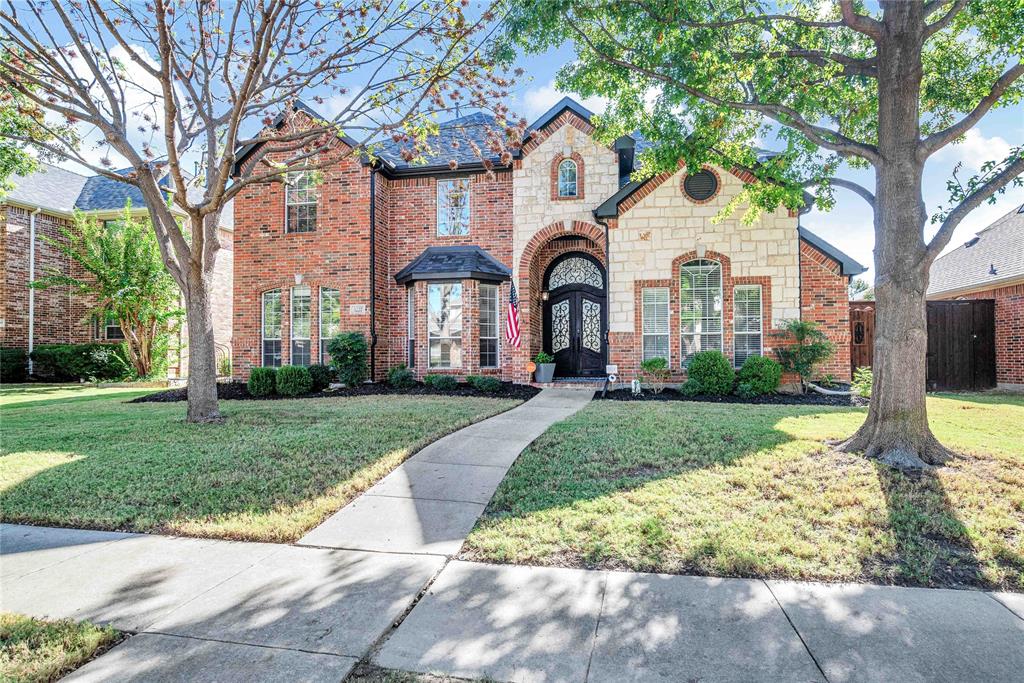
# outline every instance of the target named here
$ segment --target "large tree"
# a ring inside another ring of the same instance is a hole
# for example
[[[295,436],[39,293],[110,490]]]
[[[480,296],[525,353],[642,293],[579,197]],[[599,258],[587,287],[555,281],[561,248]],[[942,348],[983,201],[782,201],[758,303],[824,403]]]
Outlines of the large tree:
[[[470,18],[459,0],[342,0],[333,3],[298,0],[240,0],[224,3],[183,0],[150,0],[146,4],[111,0],[7,0],[0,8],[0,97],[28,103],[37,125],[11,138],[83,165],[112,179],[137,186],[145,199],[164,262],[185,298],[190,349],[188,420],[219,421],[210,287],[219,248],[218,228],[225,205],[248,185],[281,178],[291,168],[315,169],[349,154],[373,153],[367,143],[386,133],[410,140],[411,151],[434,125],[428,115],[460,103],[481,106],[499,101],[507,82],[492,70],[481,50],[494,15],[476,5]],[[302,125],[288,125],[300,97],[329,110],[329,119],[303,119]],[[247,174],[235,175],[239,149],[248,152]],[[84,140],[64,133],[69,124]],[[128,167],[117,171],[112,155]]]
[[[957,142],[993,108],[1021,102],[1024,67],[1024,6],[1008,0],[882,0],[873,12],[858,0],[836,2],[735,0],[512,0],[508,30],[512,43],[538,50],[571,39],[579,59],[561,70],[558,84],[584,95],[605,95],[611,103],[599,123],[608,138],[637,129],[660,145],[644,158],[646,173],[709,162],[752,171],[758,180],[744,188],[751,219],[761,209],[804,206],[804,188],[816,188],[819,206],[830,208],[835,186],[854,191],[870,204],[874,215],[877,316],[873,396],[866,423],[841,447],[899,464],[943,463],[949,454],[929,430],[925,401],[926,299],[930,266],[968,213],[1021,178],[1024,156],[1018,145],[1007,158],[991,159],[974,178],[949,178],[950,203],[928,216],[923,199],[922,180],[926,161],[943,147]],[[775,135],[787,146],[782,155],[758,164],[754,142]],[[873,189],[835,174],[843,166],[875,171]]]

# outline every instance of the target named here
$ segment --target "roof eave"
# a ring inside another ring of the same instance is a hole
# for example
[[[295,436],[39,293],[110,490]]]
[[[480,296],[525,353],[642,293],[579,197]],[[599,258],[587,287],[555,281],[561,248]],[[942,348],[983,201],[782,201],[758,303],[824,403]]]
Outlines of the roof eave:
[[[833,245],[818,236],[803,226],[798,225],[798,234],[801,239],[807,242],[840,264],[842,275],[852,277],[867,271],[867,267],[861,264],[851,257]]]
[[[417,281],[436,281],[469,279],[487,282],[503,282],[509,280],[511,276],[507,273],[501,274],[484,271],[470,270],[460,271],[417,273],[402,273],[396,274],[395,279],[398,284],[404,284]]]
[[[949,289],[926,293],[926,298],[930,300],[937,299],[946,299],[950,297],[960,296],[1004,287],[1019,283],[1024,284],[1024,272],[988,281]]]

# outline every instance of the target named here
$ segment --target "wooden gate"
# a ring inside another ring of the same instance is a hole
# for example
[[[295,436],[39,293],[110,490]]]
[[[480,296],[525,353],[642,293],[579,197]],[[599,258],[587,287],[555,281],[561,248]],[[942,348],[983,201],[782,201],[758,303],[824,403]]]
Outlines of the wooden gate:
[[[961,301],[932,301],[927,303],[927,319],[928,335],[926,384],[928,390],[978,390],[996,387],[994,300],[965,300]],[[850,303],[851,347],[851,369],[872,366],[875,310],[874,302],[856,301]]]

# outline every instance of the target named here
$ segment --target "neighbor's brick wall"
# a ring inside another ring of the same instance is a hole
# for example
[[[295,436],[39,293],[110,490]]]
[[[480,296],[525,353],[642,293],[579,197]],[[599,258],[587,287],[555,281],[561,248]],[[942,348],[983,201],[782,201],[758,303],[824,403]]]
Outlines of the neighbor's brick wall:
[[[995,304],[996,377],[998,385],[1002,388],[1017,390],[1024,390],[1024,283],[982,291],[955,297],[957,299],[993,299]]]
[[[801,319],[815,321],[836,346],[836,352],[829,362],[817,370],[821,374],[831,374],[839,380],[849,380],[851,376],[850,363],[850,339],[848,277],[841,275],[841,265],[806,242],[801,242],[800,248],[801,268]]]

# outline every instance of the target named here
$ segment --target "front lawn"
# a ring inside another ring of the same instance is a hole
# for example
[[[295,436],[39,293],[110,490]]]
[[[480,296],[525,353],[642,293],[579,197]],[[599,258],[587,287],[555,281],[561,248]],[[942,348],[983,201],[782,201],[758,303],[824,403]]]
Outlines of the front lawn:
[[[463,558],[484,561],[713,575],[859,581],[936,586],[985,586],[1024,590],[1024,416],[1024,397],[1001,395],[946,395],[928,398],[932,426],[939,439],[965,454],[948,466],[913,479],[856,456],[838,454],[823,446],[823,441],[850,435],[864,418],[865,409],[781,406],[742,406],[675,402],[630,403],[599,401],[547,431],[515,463],[463,548]]]
[[[286,542],[295,540],[382,477],[415,450],[445,434],[516,405],[518,400],[429,396],[392,396],[263,401],[222,401],[221,409],[228,419],[224,425],[191,425],[184,422],[185,404],[130,404],[123,401],[138,394],[95,389],[49,399],[39,393],[21,403],[15,390],[0,397],[3,438],[0,451],[0,519],[7,522],[167,533],[246,540]]]
[[[56,680],[86,663],[121,640],[122,635],[111,627],[99,627],[86,622],[80,623],[68,620],[56,621],[45,621],[11,613],[0,613],[0,681],[24,683],[45,683]]]

